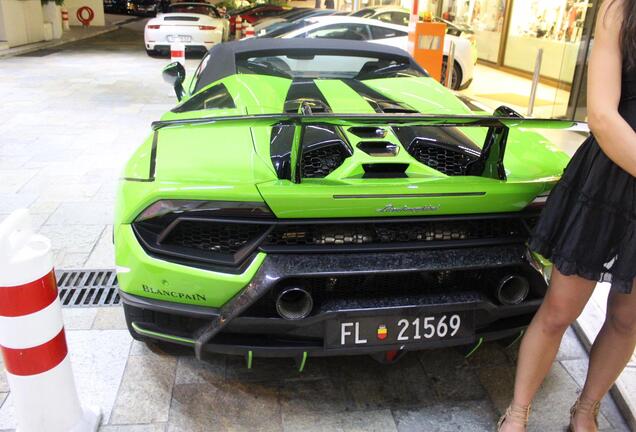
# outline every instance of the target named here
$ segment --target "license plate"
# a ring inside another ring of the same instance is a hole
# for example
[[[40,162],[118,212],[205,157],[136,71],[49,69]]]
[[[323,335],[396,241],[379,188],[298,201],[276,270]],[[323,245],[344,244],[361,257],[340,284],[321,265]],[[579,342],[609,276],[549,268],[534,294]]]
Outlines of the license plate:
[[[331,348],[359,347],[368,346],[425,344],[432,342],[453,339],[471,339],[474,335],[474,312],[449,312],[429,313],[421,311],[408,312],[395,316],[368,316],[337,320],[332,320],[327,322],[326,347]]]
[[[167,41],[170,42],[177,42],[175,41],[182,42],[191,42],[191,36],[183,35],[168,35],[167,37]]]

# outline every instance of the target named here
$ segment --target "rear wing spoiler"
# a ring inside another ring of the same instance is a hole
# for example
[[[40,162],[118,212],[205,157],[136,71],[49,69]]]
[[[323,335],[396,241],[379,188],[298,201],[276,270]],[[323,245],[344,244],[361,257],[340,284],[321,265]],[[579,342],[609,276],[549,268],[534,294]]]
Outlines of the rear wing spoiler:
[[[292,175],[290,180],[300,183],[300,171],[299,167],[302,153],[301,143],[304,126],[312,125],[353,126],[361,125],[399,127],[417,126],[440,127],[487,127],[488,131],[479,159],[472,163],[468,170],[468,174],[502,180],[507,180],[503,162],[509,132],[510,128],[565,130],[578,128],[582,123],[566,120],[524,118],[510,108],[503,106],[496,110],[493,116],[461,115],[456,116],[417,114],[355,114],[313,113],[309,110],[300,109],[298,114],[267,114],[207,117],[186,119],[180,119],[152,122],[152,128],[156,131],[165,127],[190,126],[216,124],[255,126],[295,125],[294,137],[290,150]]]

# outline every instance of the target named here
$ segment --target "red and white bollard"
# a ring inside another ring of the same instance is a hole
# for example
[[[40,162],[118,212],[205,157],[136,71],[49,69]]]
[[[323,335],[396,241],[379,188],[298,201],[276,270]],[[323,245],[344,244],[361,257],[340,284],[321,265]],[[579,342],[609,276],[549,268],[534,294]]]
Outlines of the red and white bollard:
[[[170,54],[171,62],[180,62],[185,68],[185,45],[181,43],[172,43],[170,47]]]
[[[253,26],[248,22],[247,22],[243,25],[244,33],[244,38],[248,38],[255,37],[255,31]]]
[[[82,432],[97,431],[101,418],[100,411],[83,408],[80,404],[72,372],[63,325],[62,313],[52,263],[50,240],[45,237],[34,233],[27,210],[23,209],[15,212],[0,224],[0,345],[12,398],[15,406],[19,432]]]
[[[238,15],[235,20],[235,39],[238,40],[242,38],[242,31],[243,21],[242,16]]]
[[[68,10],[64,8],[64,9],[61,10],[62,21],[63,29],[65,30],[69,30],[70,28],[68,12]]]

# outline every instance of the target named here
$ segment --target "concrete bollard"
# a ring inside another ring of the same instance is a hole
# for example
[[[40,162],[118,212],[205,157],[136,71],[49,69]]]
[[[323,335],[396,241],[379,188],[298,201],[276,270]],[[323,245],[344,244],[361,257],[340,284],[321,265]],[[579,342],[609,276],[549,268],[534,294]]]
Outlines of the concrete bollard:
[[[0,224],[0,347],[16,412],[19,432],[96,432],[102,417],[98,410],[84,408],[80,405],[69,358],[51,253],[51,244],[47,238],[33,232],[28,211],[24,209],[15,212]]]

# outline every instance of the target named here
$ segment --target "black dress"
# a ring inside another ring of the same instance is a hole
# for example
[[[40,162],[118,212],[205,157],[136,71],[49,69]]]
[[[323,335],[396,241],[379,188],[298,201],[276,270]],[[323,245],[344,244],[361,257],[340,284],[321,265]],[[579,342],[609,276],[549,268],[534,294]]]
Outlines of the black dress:
[[[530,248],[551,260],[563,275],[576,275],[591,280],[600,280],[605,273],[611,275],[612,290],[624,293],[630,293],[636,277],[636,178],[622,169],[607,157],[591,134],[578,150],[567,167],[560,182],[554,188],[530,240]],[[623,118],[636,130],[636,70],[629,73],[624,71],[619,111]]]

